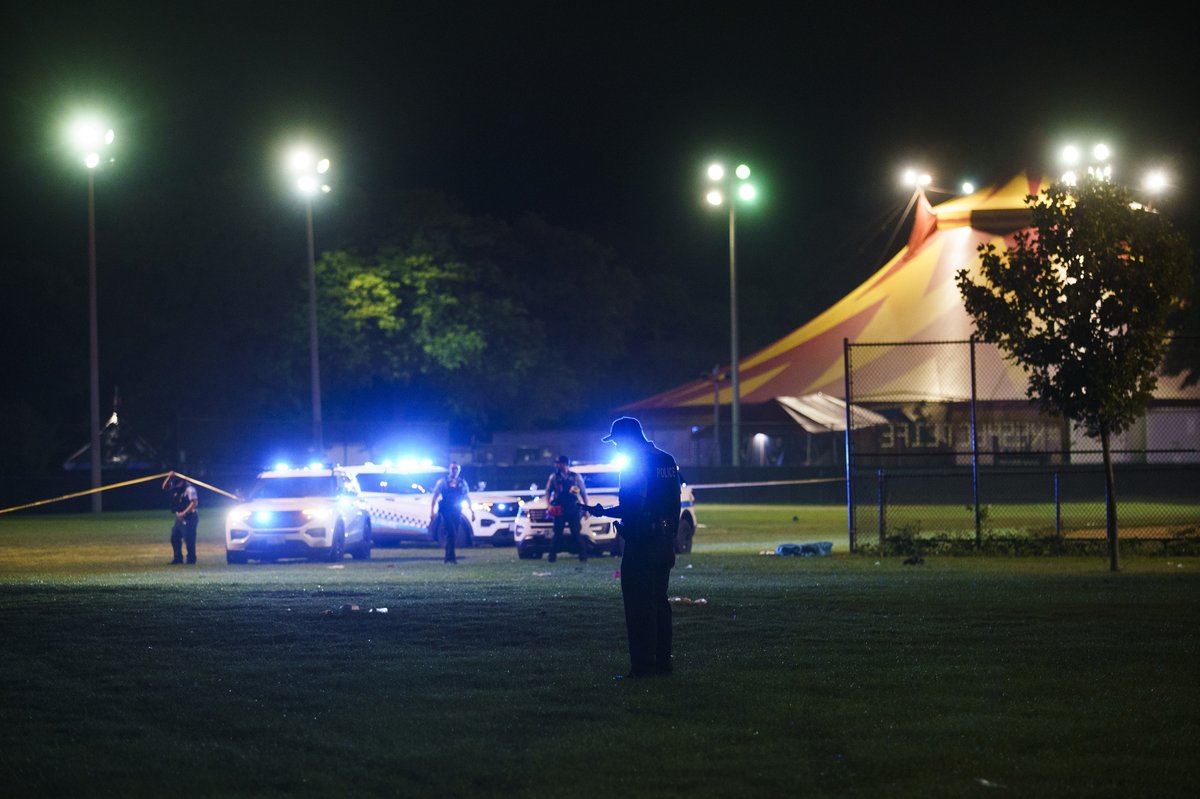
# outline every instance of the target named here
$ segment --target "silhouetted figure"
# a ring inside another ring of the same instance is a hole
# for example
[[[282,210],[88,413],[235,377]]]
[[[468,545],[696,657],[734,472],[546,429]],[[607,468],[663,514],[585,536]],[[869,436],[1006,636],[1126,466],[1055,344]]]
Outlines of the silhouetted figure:
[[[198,495],[195,487],[171,470],[163,481],[162,489],[171,492],[170,507],[175,516],[170,538],[173,554],[171,565],[184,564],[183,551],[186,546],[186,564],[196,564],[196,541],[198,522]]]
[[[614,443],[629,460],[621,471],[618,506],[606,509],[597,504],[589,509],[592,513],[622,519],[617,528],[623,541],[623,557],[619,567],[627,630],[631,669],[623,678],[639,678],[656,675],[669,675],[672,671],[672,615],[667,593],[670,571],[675,562],[674,543],[680,516],[680,477],[675,459],[646,440],[639,421],[631,417],[622,417],[612,422],[610,434],[602,440]]]
[[[580,562],[586,562],[588,554],[586,542],[582,535],[582,520],[588,516],[586,508],[587,498],[585,483],[579,474],[569,469],[569,458],[565,455],[560,455],[556,460],[556,469],[548,479],[545,491],[548,512],[553,520],[553,533],[548,561],[555,562],[557,558],[557,553],[562,547],[563,528],[569,527],[578,545],[578,554]]]

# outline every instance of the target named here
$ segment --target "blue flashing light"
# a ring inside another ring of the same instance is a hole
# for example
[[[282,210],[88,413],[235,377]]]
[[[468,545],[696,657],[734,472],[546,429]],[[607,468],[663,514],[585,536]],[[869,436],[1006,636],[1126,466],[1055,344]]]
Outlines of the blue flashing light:
[[[611,462],[610,466],[619,471],[625,468],[629,463],[629,458],[625,455],[617,455]]]
[[[273,469],[277,471],[287,471],[290,469],[290,465],[286,462],[280,461],[274,465]]]

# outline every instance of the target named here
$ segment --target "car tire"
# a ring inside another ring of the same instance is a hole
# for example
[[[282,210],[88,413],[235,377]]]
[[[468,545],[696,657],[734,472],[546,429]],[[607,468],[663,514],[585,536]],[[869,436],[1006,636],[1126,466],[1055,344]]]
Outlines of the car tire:
[[[344,531],[339,527],[335,532],[331,546],[327,556],[328,561],[334,563],[342,560],[344,555]]]
[[[690,517],[685,516],[680,519],[678,530],[676,536],[675,549],[676,553],[682,554],[691,553],[692,551],[695,528],[694,523]]]
[[[245,553],[235,552],[226,550],[227,564],[245,564],[248,560]]]
[[[357,560],[367,560],[371,558],[371,552],[372,544],[370,523],[368,519],[364,524],[362,541],[356,550],[351,555]]]

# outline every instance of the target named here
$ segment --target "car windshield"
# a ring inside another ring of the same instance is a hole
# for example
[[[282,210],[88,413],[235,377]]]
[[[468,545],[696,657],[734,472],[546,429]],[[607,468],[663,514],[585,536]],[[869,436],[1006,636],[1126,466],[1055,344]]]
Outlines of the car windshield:
[[[358,473],[357,479],[361,491],[402,495],[423,494],[427,491],[411,474],[367,473]]]
[[[603,472],[591,473],[582,475],[585,485],[589,489],[595,489],[610,488],[614,489],[619,488],[620,472],[614,471],[612,472]]]
[[[338,481],[332,476],[297,475],[285,477],[261,478],[255,484],[250,494],[250,499],[267,499],[313,497],[335,497],[338,493]]]

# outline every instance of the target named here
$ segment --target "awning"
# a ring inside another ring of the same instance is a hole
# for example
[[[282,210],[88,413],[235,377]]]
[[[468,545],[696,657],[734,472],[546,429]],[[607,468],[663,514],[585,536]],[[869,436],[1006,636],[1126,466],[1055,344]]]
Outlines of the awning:
[[[778,396],[773,399],[807,432],[813,434],[827,432],[844,432],[846,427],[846,404],[844,400],[819,392],[801,396]],[[852,423],[855,429],[887,423],[887,419],[882,415],[858,406],[851,406]]]

